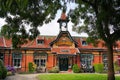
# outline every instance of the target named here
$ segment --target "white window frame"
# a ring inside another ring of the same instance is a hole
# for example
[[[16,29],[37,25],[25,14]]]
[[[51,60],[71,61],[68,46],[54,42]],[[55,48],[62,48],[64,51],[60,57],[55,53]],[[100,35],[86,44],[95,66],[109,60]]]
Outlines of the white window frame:
[[[34,62],[37,66],[38,67],[46,67],[47,57],[47,55],[41,55],[41,53],[35,53],[33,54],[38,54],[34,56]],[[44,65],[42,65],[42,59],[44,61]],[[43,54],[43,53],[42,52],[42,54]],[[46,54],[46,53],[45,52],[45,54]],[[36,61],[35,62],[35,60],[36,60]],[[38,61],[38,62],[37,63],[37,61]]]
[[[20,58],[12,56],[13,58],[13,66],[16,68],[21,68],[22,58],[23,57]],[[20,53],[12,53],[15,55],[16,54],[21,55],[19,54],[23,55]],[[20,60],[20,62],[16,62],[15,60],[18,60],[16,61]],[[17,64],[17,65],[14,64],[18,63]],[[18,65],[19,63],[19,67]]]

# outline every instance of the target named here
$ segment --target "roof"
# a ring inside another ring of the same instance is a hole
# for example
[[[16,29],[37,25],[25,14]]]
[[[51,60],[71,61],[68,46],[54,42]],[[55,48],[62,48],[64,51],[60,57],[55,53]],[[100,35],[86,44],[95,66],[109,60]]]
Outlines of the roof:
[[[3,37],[1,37],[0,40],[0,47],[4,47]]]
[[[29,42],[25,44],[23,44],[21,48],[24,49],[29,49],[34,50],[32,49],[39,50],[51,50],[51,46],[56,42],[59,40],[63,33],[64,35],[64,33],[67,34],[69,39],[73,42],[75,42],[73,43],[77,46],[75,47],[78,47],[80,51],[87,51],[85,50],[90,51],[106,51],[106,49],[104,41],[101,40],[98,44],[98,46],[94,46],[91,44],[89,44],[85,46],[82,45],[81,41],[84,40],[85,40],[85,38],[79,37],[74,37],[76,36],[72,37],[68,31],[61,31],[58,36],[39,36],[35,39],[31,41],[27,41]],[[0,49],[12,49],[12,43],[11,39],[7,39],[3,37],[0,37]],[[115,51],[120,51],[120,41],[115,42],[118,44],[116,49],[116,47],[114,47],[114,51],[117,50]],[[42,40],[44,40],[44,44],[37,44],[37,39]]]

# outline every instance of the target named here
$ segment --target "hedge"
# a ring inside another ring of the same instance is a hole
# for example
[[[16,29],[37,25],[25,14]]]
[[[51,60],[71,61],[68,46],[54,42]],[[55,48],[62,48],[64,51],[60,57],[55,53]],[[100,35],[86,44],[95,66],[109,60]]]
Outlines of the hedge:
[[[100,63],[98,64],[94,64],[94,66],[95,72],[99,73],[103,73],[104,71],[104,65]]]

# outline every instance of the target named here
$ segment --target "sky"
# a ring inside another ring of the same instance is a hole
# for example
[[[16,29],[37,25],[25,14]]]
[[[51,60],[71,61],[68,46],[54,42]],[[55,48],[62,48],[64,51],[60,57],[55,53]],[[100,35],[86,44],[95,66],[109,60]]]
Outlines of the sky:
[[[47,24],[43,24],[45,25],[41,26],[38,28],[40,32],[40,35],[55,36],[57,36],[58,35],[60,30],[59,27],[59,23],[57,23],[57,21],[61,16],[62,11],[58,10],[57,15],[56,13],[56,18],[49,23]],[[77,32],[73,32],[72,29],[72,25],[73,25],[69,20],[68,25],[68,31],[70,32],[71,36],[85,37],[87,37],[87,34],[85,33],[78,34]],[[74,4],[68,4],[69,10],[72,9],[74,9],[76,5]],[[5,23],[4,19],[1,19],[0,17],[0,28],[1,30],[1,26],[5,24]],[[66,11],[66,13],[67,13],[67,12]],[[66,15],[67,17],[67,14]]]

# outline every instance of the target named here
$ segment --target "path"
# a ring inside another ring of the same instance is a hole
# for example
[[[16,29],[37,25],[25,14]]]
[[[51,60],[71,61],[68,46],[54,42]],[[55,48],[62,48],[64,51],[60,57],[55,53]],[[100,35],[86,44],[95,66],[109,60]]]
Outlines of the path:
[[[12,76],[8,76],[5,80],[39,80],[35,77],[38,77],[36,76],[40,74],[16,74]]]

